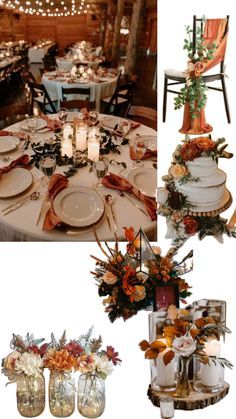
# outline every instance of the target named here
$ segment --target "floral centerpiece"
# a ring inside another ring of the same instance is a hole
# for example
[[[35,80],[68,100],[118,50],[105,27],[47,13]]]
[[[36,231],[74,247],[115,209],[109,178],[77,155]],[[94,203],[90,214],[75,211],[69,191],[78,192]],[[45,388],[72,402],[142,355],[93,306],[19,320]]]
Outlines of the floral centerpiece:
[[[230,331],[224,324],[216,324],[213,318],[209,317],[208,314],[194,321],[188,319],[191,314],[189,310],[178,309],[173,305],[168,308],[168,314],[171,324],[163,328],[163,339],[158,339],[150,343],[144,339],[140,344],[141,350],[145,352],[145,358],[150,360],[157,359],[164,352],[162,357],[164,365],[168,366],[175,356],[179,356],[181,360],[181,371],[175,395],[178,397],[187,397],[192,389],[188,374],[188,367],[190,360],[194,358],[204,365],[214,365],[218,364],[223,367],[233,368],[231,362],[224,358],[217,356],[210,356],[206,350],[206,343],[211,339],[220,340],[220,337],[226,333],[230,333]]]
[[[140,262],[139,255],[141,248],[140,239],[140,235],[135,236],[133,227],[129,227],[124,229],[125,236],[128,241],[127,252],[125,255],[119,250],[117,242],[115,249],[110,248],[106,243],[108,254],[102,247],[97,237],[99,245],[107,259],[104,261],[94,256],[92,256],[96,261],[96,267],[95,272],[92,272],[98,285],[98,295],[105,298],[102,303],[106,306],[105,310],[108,314],[109,318],[112,322],[121,317],[126,320],[134,315],[139,311],[147,308],[153,305],[154,291],[156,285],[170,282],[178,285],[180,297],[183,301],[191,294],[189,284],[180,276],[192,269],[187,266],[186,260],[192,257],[193,253],[191,252],[179,263],[174,260],[176,252],[176,248],[171,248],[164,257],[161,254],[161,249],[156,246],[149,247],[150,252],[146,259],[142,261],[141,269],[139,269]],[[146,244],[147,248],[150,246],[146,237]]]
[[[18,410],[22,416],[31,417],[37,416],[43,412],[45,405],[45,383],[43,375],[43,371],[44,365],[43,358],[46,352],[48,345],[47,343],[41,344],[45,339],[35,339],[33,335],[27,334],[26,338],[23,338],[19,335],[13,335],[10,346],[14,350],[9,355],[2,360],[2,373],[7,376],[9,383],[17,383],[17,404]]]
[[[186,77],[186,83],[176,98],[174,99],[175,109],[180,109],[183,105],[185,107],[183,127],[181,128],[180,132],[186,133],[199,134],[212,131],[212,127],[208,124],[205,121],[204,109],[206,104],[207,98],[206,92],[207,88],[203,78],[203,74],[206,69],[207,62],[213,59],[217,48],[217,44],[213,43],[210,45],[206,44],[201,27],[197,26],[195,36],[195,43],[192,38],[193,34],[193,30],[190,26],[186,26],[187,37],[184,41],[184,50],[186,50],[188,54],[187,70],[185,71]]]
[[[192,176],[191,171],[188,166],[194,159],[202,157],[209,157],[217,163],[219,158],[232,158],[233,154],[226,151],[227,145],[224,138],[220,138],[215,142],[209,137],[198,137],[191,140],[187,135],[180,145],[178,145],[173,155],[173,160],[169,170],[168,175],[162,177],[165,184],[165,188],[159,188],[158,201],[160,205],[158,213],[166,217],[168,229],[167,237],[172,239],[173,245],[180,246],[192,235],[198,234],[199,239],[203,239],[206,235],[212,235],[222,242],[222,235],[226,234],[230,236],[236,237],[235,231],[227,225],[227,220],[220,217],[219,213],[226,209],[230,206],[231,202],[230,198],[219,211],[201,212],[196,211],[194,205],[188,201],[187,196],[178,190],[178,186],[192,184],[201,182],[201,178]]]

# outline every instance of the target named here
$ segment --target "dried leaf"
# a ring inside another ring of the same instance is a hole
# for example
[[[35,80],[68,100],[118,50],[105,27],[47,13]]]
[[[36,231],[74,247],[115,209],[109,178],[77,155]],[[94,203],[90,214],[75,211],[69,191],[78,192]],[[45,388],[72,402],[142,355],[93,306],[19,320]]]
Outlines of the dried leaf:
[[[196,337],[197,336],[202,332],[198,329],[191,329],[190,332],[191,335],[194,340]]]
[[[150,345],[148,341],[146,340],[144,340],[140,342],[139,345],[141,350],[144,351],[145,351],[150,348]]]
[[[167,365],[171,362],[175,355],[174,351],[170,350],[166,352],[163,357],[163,361],[165,365]]]
[[[149,348],[146,352],[145,354],[145,358],[148,359],[155,359],[157,358],[159,354],[159,350]]]
[[[179,333],[175,327],[173,326],[166,326],[165,328],[164,326],[163,332],[165,337],[168,337],[173,338],[179,334]]]
[[[200,318],[198,319],[194,322],[197,327],[200,328],[204,327],[205,325],[205,319],[204,318]]]
[[[166,349],[166,344],[163,342],[156,340],[158,341],[153,341],[150,346],[151,349],[159,349],[157,350],[164,349],[162,350]]]

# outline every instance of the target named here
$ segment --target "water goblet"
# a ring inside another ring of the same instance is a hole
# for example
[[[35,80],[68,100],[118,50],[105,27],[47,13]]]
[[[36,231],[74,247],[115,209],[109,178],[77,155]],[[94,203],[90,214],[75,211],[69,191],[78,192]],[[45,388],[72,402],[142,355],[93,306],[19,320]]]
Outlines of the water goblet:
[[[67,118],[68,112],[67,108],[60,108],[59,112],[58,113],[58,117],[59,119],[62,123],[64,126],[64,122],[65,124]]]
[[[47,154],[40,158],[40,168],[43,173],[45,176],[46,182],[44,182],[44,186],[47,187],[48,187],[50,179],[54,173],[56,168],[56,159],[53,155],[49,154]]]
[[[123,140],[130,130],[131,126],[131,122],[130,120],[121,118],[118,124],[118,130],[121,132],[122,136],[122,140]]]
[[[90,110],[89,113],[89,120],[91,125],[94,126],[97,124],[98,118],[98,112],[95,110]]]
[[[101,187],[102,185],[102,179],[104,178],[108,171],[109,167],[109,160],[107,157],[103,157],[98,160],[99,161],[94,161],[93,164],[93,171],[97,178],[98,178],[98,182],[95,183],[95,188]]]

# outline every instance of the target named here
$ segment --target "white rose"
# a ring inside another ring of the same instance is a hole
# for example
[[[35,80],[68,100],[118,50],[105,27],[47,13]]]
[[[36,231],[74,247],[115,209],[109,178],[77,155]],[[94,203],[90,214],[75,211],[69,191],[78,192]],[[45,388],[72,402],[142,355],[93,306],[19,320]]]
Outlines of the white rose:
[[[159,187],[161,188],[157,188],[157,202],[162,205],[165,204],[168,198],[169,193],[167,189],[163,187]]]
[[[177,337],[175,338],[172,345],[173,347],[174,352],[178,355],[180,355],[184,357],[187,357],[194,353],[196,349],[196,343],[190,335],[185,335],[187,336]]]
[[[98,372],[102,372],[101,373],[106,375],[106,376],[111,374],[113,370],[112,365],[109,361],[106,355],[98,356],[97,354],[95,357],[95,365]]]

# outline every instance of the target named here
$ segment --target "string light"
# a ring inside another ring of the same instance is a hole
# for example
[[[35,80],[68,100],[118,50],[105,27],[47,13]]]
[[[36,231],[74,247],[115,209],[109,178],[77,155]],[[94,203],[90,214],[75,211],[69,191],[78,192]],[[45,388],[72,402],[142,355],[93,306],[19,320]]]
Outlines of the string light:
[[[86,4],[86,0],[70,0],[66,2],[66,6],[64,0],[0,0],[0,5],[5,6],[5,8],[21,12],[32,15],[34,14],[44,16],[52,17],[53,16],[57,17],[58,16],[73,16],[83,14],[87,14],[91,5]]]

